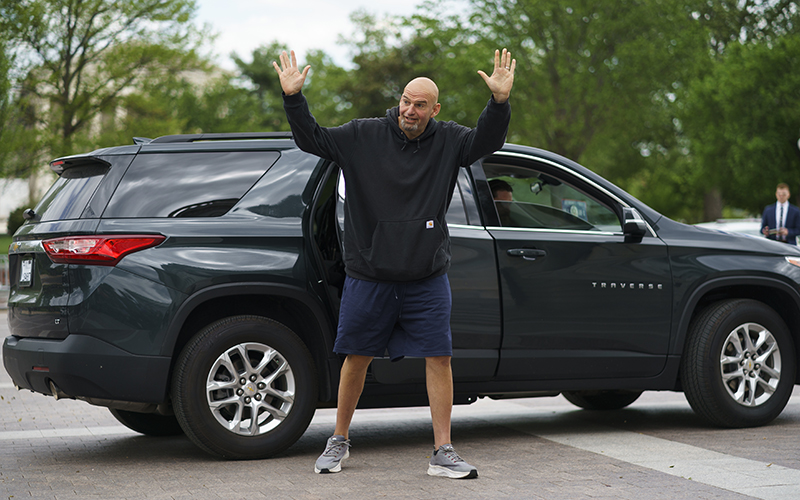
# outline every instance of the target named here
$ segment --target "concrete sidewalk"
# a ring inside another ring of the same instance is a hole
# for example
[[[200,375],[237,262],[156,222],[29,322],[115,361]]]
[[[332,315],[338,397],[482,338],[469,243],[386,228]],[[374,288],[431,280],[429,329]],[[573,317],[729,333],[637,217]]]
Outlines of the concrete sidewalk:
[[[185,437],[155,438],[141,436],[120,425],[106,409],[71,400],[55,401],[52,397],[15,390],[4,369],[0,375],[0,491],[2,498],[226,499],[429,498],[501,499],[514,498],[558,500],[591,499],[667,500],[684,499],[733,500],[737,499],[796,500],[800,491],[800,458],[797,454],[797,437],[800,433],[800,394],[797,390],[788,407],[772,425],[753,429],[719,429],[707,427],[691,410],[681,393],[647,393],[624,411],[590,412],[577,409],[561,397],[499,401],[483,400],[469,406],[457,406],[453,413],[453,441],[459,453],[479,470],[479,479],[462,481],[430,477],[425,474],[433,442],[428,408],[357,410],[353,423],[351,456],[339,474],[315,475],[312,467],[334,425],[334,409],[318,410],[308,430],[295,445],[281,455],[268,460],[222,461],[206,455]],[[0,312],[0,338],[8,335],[5,312]]]

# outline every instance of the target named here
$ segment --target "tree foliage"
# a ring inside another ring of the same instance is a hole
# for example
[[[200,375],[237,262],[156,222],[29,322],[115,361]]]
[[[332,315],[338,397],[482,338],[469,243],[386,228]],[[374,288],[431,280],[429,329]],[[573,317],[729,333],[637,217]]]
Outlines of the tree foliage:
[[[257,110],[261,117],[262,124],[269,130],[279,130],[285,126],[285,115],[282,107],[281,88],[273,67],[272,62],[278,60],[279,54],[287,49],[276,40],[269,44],[263,45],[253,50],[251,54],[251,62],[247,62],[236,53],[232,54],[232,58],[238,68],[241,75],[249,81],[253,89],[253,94],[257,100],[258,105]]]
[[[39,141],[37,135],[30,133],[34,126],[34,119],[29,99],[25,95],[16,91],[15,70],[15,63],[17,56],[12,48],[14,43],[8,36],[7,30],[0,30],[0,177],[21,177],[25,175],[31,158],[35,156]]]
[[[707,40],[714,54],[723,54],[728,45],[736,45],[743,42],[772,41],[797,32],[798,3],[794,0],[683,0],[683,4],[686,11],[702,24],[708,36]]]
[[[346,86],[354,75],[349,71],[335,64],[323,50],[311,50],[307,55],[307,60],[298,64],[310,64],[313,69],[306,81],[303,92],[308,98],[310,108],[318,122],[324,126],[335,126],[358,116],[354,111]],[[270,131],[289,130],[284,111],[280,84],[273,66],[273,61],[277,61],[281,52],[291,50],[274,40],[271,44],[259,46],[251,54],[249,63],[237,54],[231,55],[243,78],[249,80],[252,95],[257,99],[258,107],[254,109],[260,117],[258,121],[262,130]]]
[[[495,38],[497,43],[514,46],[521,67],[525,68],[524,81],[515,88],[515,97],[528,105],[522,138],[578,161],[609,125],[635,121],[635,126],[625,127],[628,134],[647,127],[639,111],[644,107],[649,107],[652,93],[682,78],[677,63],[682,57],[683,41],[691,38],[680,36],[687,23],[682,14],[668,2],[641,0],[622,0],[615,2],[587,0],[565,4],[556,0],[474,0],[472,21],[481,36]]]
[[[691,98],[683,119],[691,134],[694,162],[701,167],[704,181],[720,186],[725,201],[757,214],[772,198],[777,182],[788,182],[797,193],[800,189],[800,155],[797,144],[800,136],[800,37],[781,37],[773,43],[753,43],[730,45],[723,56],[712,65],[707,76],[694,82],[690,90]]]
[[[13,101],[12,88],[13,84],[10,74],[11,69],[13,65],[13,56],[8,47],[8,40],[3,39],[0,34],[0,174],[8,174],[5,166],[9,164],[9,159],[13,154],[13,149],[8,146],[14,142],[17,128],[17,113]]]
[[[319,123],[324,126],[336,126],[354,118],[374,115],[361,113],[353,106],[353,101],[356,94],[352,91],[351,82],[358,76],[355,72],[346,70],[336,65],[332,59],[323,50],[315,50],[308,53],[307,61],[315,70],[309,77],[304,92],[308,98],[310,109]],[[285,115],[281,109],[283,122],[285,122]]]
[[[195,8],[195,0],[128,0],[124,2],[113,0],[2,0],[0,7],[3,30],[16,45],[17,71],[23,75],[18,79],[20,104],[28,103],[35,111],[35,128],[43,138],[50,156],[72,153],[75,147],[86,147],[92,143],[99,117],[103,114],[113,117],[120,100],[145,82],[163,80],[180,71],[202,67],[203,62],[197,50],[204,36],[190,21]]]

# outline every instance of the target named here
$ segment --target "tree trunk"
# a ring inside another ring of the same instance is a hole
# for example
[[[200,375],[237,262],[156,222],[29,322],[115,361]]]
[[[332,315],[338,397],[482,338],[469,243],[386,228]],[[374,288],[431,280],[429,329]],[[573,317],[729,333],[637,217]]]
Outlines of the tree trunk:
[[[39,176],[39,167],[37,166],[32,168],[28,180],[28,202],[29,208],[33,208],[37,204],[39,196],[39,188],[38,184]]]
[[[704,208],[703,221],[713,221],[722,218],[723,200],[720,190],[716,187],[712,187],[704,194]]]

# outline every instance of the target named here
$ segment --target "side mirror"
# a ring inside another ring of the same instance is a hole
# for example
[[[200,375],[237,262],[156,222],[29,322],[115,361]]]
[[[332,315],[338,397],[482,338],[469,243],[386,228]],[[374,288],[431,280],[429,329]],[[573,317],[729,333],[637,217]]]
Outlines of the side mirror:
[[[647,224],[643,218],[636,209],[625,207],[623,209],[623,232],[626,238],[636,239],[640,241],[642,237],[647,234]]]

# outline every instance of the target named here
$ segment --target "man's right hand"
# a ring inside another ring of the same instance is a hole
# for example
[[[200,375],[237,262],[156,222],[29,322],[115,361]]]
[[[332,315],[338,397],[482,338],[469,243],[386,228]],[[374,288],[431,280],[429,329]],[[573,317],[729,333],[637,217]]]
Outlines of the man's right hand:
[[[508,100],[513,84],[516,65],[516,60],[511,58],[511,53],[504,48],[501,55],[499,50],[495,50],[494,69],[491,77],[479,69],[478,74],[483,78],[493,95],[495,102],[499,103],[503,103]]]
[[[273,65],[279,76],[282,89],[285,95],[291,95],[299,93],[301,91],[310,68],[309,64],[300,72],[297,65],[296,55],[292,49],[290,58],[285,50],[280,54],[281,67],[273,60]]]

